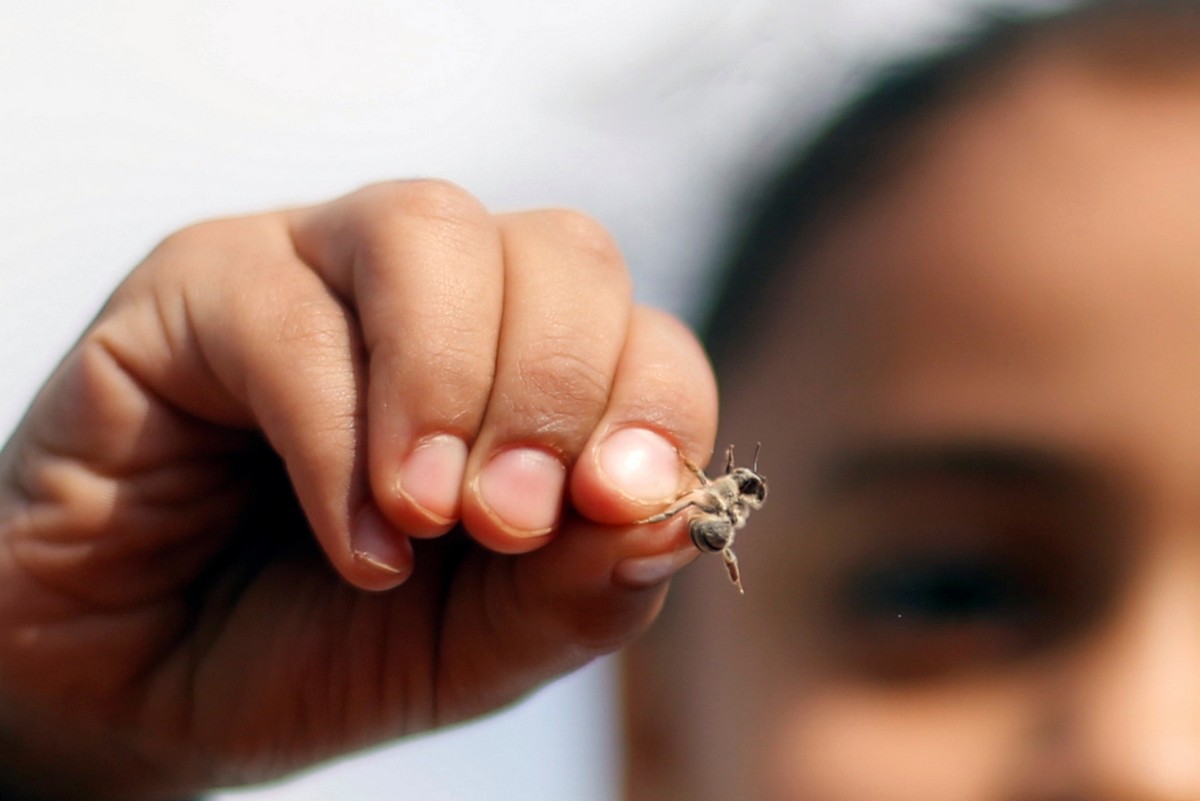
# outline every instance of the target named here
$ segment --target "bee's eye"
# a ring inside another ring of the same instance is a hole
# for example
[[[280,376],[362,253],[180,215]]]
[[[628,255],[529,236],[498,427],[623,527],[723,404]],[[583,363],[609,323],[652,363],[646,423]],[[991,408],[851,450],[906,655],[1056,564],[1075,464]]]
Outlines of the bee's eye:
[[[745,495],[753,496],[760,500],[764,499],[766,494],[765,483],[761,477],[748,470],[737,475],[736,480],[740,494]]]

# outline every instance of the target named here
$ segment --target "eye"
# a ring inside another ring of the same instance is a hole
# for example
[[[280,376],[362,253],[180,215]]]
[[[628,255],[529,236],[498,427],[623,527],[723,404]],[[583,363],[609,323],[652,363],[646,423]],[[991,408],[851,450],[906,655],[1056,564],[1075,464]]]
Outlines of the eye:
[[[1033,603],[1030,588],[1011,567],[982,556],[934,556],[924,558],[907,558],[900,562],[865,566],[846,583],[844,600],[850,613],[859,618],[873,619],[908,618],[910,622],[933,625],[1022,615]]]
[[[749,471],[746,471],[736,476],[735,480],[738,486],[739,494],[753,496],[761,500],[765,499],[766,490],[765,483],[761,477],[756,474]]]
[[[810,550],[821,558],[807,561],[813,631],[836,668],[873,680],[932,681],[969,672],[1004,669],[1069,644],[1106,615],[1130,565],[1123,500],[1086,462],[1032,445],[963,442],[862,453],[835,472],[823,494],[818,491],[809,529],[816,532]]]
[[[878,558],[853,568],[845,576],[836,596],[848,655],[857,666],[881,677],[914,679],[1003,661],[1026,653],[1043,639],[1045,618],[1055,615],[1054,603],[1043,590],[1041,577],[1028,567],[1012,561],[1001,554],[943,552],[936,550],[923,553],[910,553],[898,558]]]

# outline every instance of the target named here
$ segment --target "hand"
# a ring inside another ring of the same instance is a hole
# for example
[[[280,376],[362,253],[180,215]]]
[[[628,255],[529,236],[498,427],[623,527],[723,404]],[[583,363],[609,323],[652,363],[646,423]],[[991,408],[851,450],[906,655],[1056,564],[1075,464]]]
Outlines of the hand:
[[[565,210],[491,216],[472,197],[447,183],[412,182],[373,186],[323,206],[201,224],[170,237],[124,282],[45,387],[0,457],[0,780],[3,798],[170,799],[213,787],[268,779],[340,753],[484,713],[634,637],[662,605],[667,577],[694,555],[682,519],[655,526],[633,526],[690,485],[680,454],[702,464],[710,453],[716,418],[715,388],[707,361],[691,334],[669,315],[632,304],[626,269],[607,235],[592,220]]]

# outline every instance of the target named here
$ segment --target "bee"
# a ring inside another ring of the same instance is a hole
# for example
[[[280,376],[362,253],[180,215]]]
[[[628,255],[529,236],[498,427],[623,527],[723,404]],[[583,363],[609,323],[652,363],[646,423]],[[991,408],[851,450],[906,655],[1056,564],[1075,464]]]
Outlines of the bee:
[[[672,506],[663,512],[637,522],[645,524],[664,521],[689,508],[695,508],[689,519],[689,532],[693,543],[701,552],[722,554],[731,582],[744,594],[737,558],[732,549],[737,531],[745,526],[751,511],[762,507],[767,493],[767,479],[756,471],[760,442],[756,448],[752,467],[734,467],[734,446],[729,446],[726,452],[725,474],[711,479],[696,465],[681,454],[684,464],[699,479],[700,485],[682,493],[674,499]]]

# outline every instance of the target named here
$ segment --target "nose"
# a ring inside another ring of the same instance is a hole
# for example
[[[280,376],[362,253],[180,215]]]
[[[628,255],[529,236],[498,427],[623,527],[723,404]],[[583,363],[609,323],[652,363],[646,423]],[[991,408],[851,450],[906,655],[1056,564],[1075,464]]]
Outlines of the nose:
[[[1200,798],[1200,540],[1188,538],[1195,545],[1186,556],[1163,553],[1152,566],[1137,571],[1106,624],[1069,662],[1044,714],[1057,718],[1050,727],[1059,779],[1076,790],[1067,796],[1108,801],[1193,801]]]

